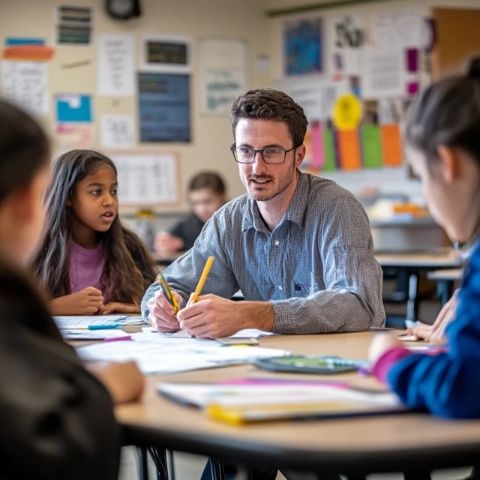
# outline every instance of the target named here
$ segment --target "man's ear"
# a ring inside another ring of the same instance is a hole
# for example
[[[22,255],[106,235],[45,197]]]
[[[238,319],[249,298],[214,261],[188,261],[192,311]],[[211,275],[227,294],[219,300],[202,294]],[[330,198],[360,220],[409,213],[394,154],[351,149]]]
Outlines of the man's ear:
[[[439,164],[439,172],[446,184],[451,183],[459,176],[460,172],[460,158],[461,154],[459,150],[455,148],[450,147],[443,145],[437,146],[437,154],[440,161]]]
[[[302,144],[302,145],[296,148],[295,151],[295,164],[297,168],[300,166],[303,161],[306,154],[306,148],[304,144]]]

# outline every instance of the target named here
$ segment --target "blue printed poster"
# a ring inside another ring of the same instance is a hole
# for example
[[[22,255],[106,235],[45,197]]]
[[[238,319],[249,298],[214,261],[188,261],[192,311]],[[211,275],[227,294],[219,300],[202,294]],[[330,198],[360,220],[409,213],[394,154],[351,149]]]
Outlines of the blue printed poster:
[[[138,90],[140,138],[140,142],[191,142],[190,112],[190,78],[188,74],[180,74],[153,72],[138,72]]]

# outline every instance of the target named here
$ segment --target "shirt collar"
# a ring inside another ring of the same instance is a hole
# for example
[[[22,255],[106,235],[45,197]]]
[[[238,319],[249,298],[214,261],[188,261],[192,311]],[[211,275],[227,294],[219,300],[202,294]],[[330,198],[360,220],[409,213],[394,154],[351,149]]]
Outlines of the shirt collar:
[[[290,204],[281,222],[282,223],[287,220],[300,226],[303,225],[304,218],[307,205],[309,189],[309,175],[298,171],[298,181],[296,189]],[[246,207],[242,225],[242,231],[245,231],[251,228],[267,233],[269,232],[260,214],[257,204],[257,202],[249,197],[247,197]]]

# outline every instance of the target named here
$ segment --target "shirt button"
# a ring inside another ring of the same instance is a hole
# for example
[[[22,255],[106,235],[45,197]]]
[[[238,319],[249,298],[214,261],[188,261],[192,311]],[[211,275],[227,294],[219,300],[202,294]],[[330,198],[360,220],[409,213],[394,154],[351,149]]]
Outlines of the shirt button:
[[[278,288],[279,290],[283,290],[283,287],[282,286],[278,286]]]
[[[275,246],[278,246],[280,242],[278,241],[280,240],[275,240],[274,243]]]

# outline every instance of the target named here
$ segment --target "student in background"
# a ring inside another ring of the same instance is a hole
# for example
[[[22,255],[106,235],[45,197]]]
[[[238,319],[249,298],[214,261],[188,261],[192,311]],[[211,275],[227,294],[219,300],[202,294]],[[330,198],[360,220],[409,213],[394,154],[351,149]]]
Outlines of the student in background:
[[[154,266],[140,239],[132,232],[122,226],[118,215],[117,170],[111,159],[94,150],[73,150],[60,156],[55,163],[53,170],[53,178],[48,190],[46,199],[47,213],[43,242],[34,263],[37,276],[53,298],[50,303],[51,311],[57,315],[79,315],[119,313],[139,313],[139,303],[146,288],[155,278]]]
[[[38,245],[45,214],[43,203],[43,197],[50,178],[48,141],[42,129],[26,114],[0,99],[0,377],[2,381],[0,392],[0,477],[7,480],[32,478],[38,480],[113,480],[117,478],[120,446],[120,431],[113,414],[111,397],[101,383],[83,368],[73,349],[65,344],[50,315],[42,295],[31,280],[32,274],[25,270]],[[134,364],[107,364],[93,367],[109,388],[114,401],[125,401],[139,398],[144,380]]]
[[[208,171],[203,171],[192,177],[189,183],[188,190],[188,199],[191,209],[191,213],[183,220],[176,225],[168,232],[161,232],[157,234],[155,242],[155,250],[163,257],[171,257],[179,252],[189,250],[193,245],[204,225],[213,214],[217,210],[226,202],[226,189],[225,184],[221,176],[216,173]]]
[[[472,62],[466,76],[448,78],[437,82],[424,91],[408,114],[406,134],[410,148],[410,163],[423,181],[425,198],[435,219],[444,227],[452,241],[466,242],[473,245],[455,310],[455,318],[446,326],[447,350],[437,354],[414,353],[402,347],[396,338],[389,336],[377,336],[370,347],[370,357],[376,377],[388,383],[408,407],[418,409],[427,409],[440,416],[473,418],[480,417],[480,404],[477,399],[480,385],[480,283],[480,57]]]

